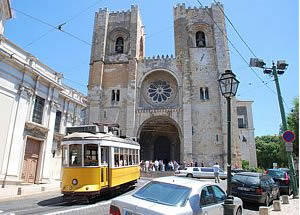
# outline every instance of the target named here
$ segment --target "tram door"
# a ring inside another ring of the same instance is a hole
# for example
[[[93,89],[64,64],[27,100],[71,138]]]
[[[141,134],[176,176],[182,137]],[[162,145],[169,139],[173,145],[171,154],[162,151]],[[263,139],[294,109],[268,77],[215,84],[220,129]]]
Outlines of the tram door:
[[[108,169],[109,153],[109,148],[107,147],[101,147],[101,182],[101,186],[108,186]]]

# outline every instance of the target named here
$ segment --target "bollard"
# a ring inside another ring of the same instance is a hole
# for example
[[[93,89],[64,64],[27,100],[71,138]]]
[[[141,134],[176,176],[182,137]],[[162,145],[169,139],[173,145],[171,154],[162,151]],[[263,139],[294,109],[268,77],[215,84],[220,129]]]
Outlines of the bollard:
[[[275,200],[274,199],[273,204],[274,211],[281,211],[281,204],[280,200]]]
[[[284,195],[282,196],[283,204],[289,204],[289,196],[288,195]]]
[[[259,209],[259,215],[270,215],[270,212],[269,207],[264,206],[260,206]]]
[[[21,187],[18,187],[17,194],[17,195],[21,195]]]

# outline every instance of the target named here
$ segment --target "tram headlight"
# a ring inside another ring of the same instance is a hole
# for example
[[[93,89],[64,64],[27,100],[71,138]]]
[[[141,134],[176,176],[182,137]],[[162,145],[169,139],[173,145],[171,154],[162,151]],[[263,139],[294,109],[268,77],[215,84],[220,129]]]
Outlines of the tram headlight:
[[[77,185],[78,184],[78,180],[77,179],[73,179],[72,182],[73,185]]]

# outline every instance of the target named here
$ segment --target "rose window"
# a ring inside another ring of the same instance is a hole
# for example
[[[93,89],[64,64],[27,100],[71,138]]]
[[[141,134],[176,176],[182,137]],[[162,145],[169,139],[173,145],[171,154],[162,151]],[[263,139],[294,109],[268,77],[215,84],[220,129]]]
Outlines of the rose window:
[[[173,91],[169,83],[166,81],[156,80],[158,81],[153,81],[150,85],[148,89],[148,95],[152,100],[153,102],[158,103],[162,103],[168,100],[172,94],[173,92]]]

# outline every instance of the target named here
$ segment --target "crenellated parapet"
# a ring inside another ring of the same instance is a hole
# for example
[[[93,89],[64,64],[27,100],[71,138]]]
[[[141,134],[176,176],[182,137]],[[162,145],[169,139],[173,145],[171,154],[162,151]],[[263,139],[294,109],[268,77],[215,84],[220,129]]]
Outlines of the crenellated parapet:
[[[149,57],[148,57],[138,60],[143,63],[155,62],[159,61],[164,62],[177,60],[175,59],[177,58],[172,55],[174,54],[169,55],[171,56],[167,55],[160,55]]]

